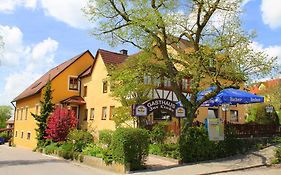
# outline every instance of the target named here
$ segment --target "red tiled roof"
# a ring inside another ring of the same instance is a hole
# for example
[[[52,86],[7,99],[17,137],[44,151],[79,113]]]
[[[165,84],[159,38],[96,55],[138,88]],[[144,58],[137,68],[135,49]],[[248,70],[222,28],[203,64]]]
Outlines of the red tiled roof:
[[[277,78],[277,79],[268,80],[263,82],[260,82],[256,84],[251,87],[250,86],[250,91],[251,93],[255,93],[256,94],[262,92],[260,91],[264,91],[259,89],[259,88],[262,84],[266,87],[264,88],[267,89],[275,86],[280,83],[281,83],[281,78]]]
[[[119,53],[113,52],[101,49],[100,49],[96,52],[100,54],[102,58],[104,63],[107,65],[115,65],[123,63],[128,57],[129,56],[121,53]]]
[[[68,67],[77,60],[83,55],[87,52],[89,52],[88,50],[80,54],[65,62],[57,66],[50,70],[37,80],[20,94],[13,100],[13,102],[36,94],[42,91],[40,90],[45,86],[49,79],[52,80],[56,77]]]
[[[82,78],[90,75],[92,71],[93,65],[92,65],[78,76],[81,78]]]
[[[82,104],[86,104],[86,103],[82,97],[80,96],[72,96],[60,102],[63,104],[77,104],[81,105]]]

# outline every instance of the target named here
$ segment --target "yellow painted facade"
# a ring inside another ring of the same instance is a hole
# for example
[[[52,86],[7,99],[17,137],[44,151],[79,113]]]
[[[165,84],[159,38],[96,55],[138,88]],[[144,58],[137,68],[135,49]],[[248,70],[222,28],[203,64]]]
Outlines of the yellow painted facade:
[[[110,87],[108,83],[106,94],[103,91],[103,81],[107,81],[107,77],[108,73],[106,66],[102,59],[100,54],[98,54],[94,65],[93,70],[90,76],[86,77],[81,80],[81,94],[84,94],[84,86],[87,86],[87,96],[83,97],[86,103],[86,105],[81,106],[80,115],[82,117],[81,121],[82,129],[87,129],[95,134],[99,133],[97,131],[104,129],[115,129],[115,124],[113,120],[110,120],[110,108],[120,106],[121,104],[110,96]],[[106,118],[102,120],[102,111],[104,107],[106,112]],[[88,117],[84,117],[86,112]]]
[[[14,144],[18,146],[24,147],[33,148],[35,147],[37,143],[36,136],[35,127],[36,129],[36,124],[34,119],[31,115],[31,113],[36,113],[36,104],[37,106],[38,112],[40,112],[40,101],[41,95],[40,93],[33,96],[17,101],[15,117],[14,134]],[[30,134],[30,138],[28,138],[28,133]],[[28,110],[26,113],[26,109]]]
[[[39,114],[40,112],[40,102],[43,98],[43,93],[44,89],[39,93],[16,101],[15,125],[14,128],[14,144],[17,146],[24,147],[32,149],[36,147],[37,142],[35,128],[37,127],[35,119],[31,115],[31,113],[36,113],[37,110]],[[52,90],[53,90],[52,96],[53,96],[52,102],[57,105],[61,101],[72,96],[79,95],[79,90],[75,91],[68,89],[69,83],[69,76],[75,76],[77,77],[90,66],[91,66],[94,60],[90,52],[85,52],[81,57],[64,70],[56,77],[51,81]],[[39,107],[36,111],[36,106]],[[26,109],[28,110],[26,113]]]

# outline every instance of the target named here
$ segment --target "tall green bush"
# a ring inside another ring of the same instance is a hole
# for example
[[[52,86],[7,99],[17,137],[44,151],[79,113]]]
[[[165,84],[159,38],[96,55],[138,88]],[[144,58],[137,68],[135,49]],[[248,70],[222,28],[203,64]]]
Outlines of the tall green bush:
[[[215,143],[210,141],[209,140],[207,132],[205,128],[201,126],[202,127],[192,127],[188,128],[187,132],[181,134],[179,142],[181,156],[184,162],[193,162],[211,159],[217,154],[214,154],[215,148]]]
[[[73,147],[74,151],[81,152],[82,152],[83,148],[84,148],[88,145],[87,144],[93,143],[93,138],[92,134],[86,131],[79,130],[75,129],[75,130],[70,131],[67,137],[67,142],[73,144]]]
[[[263,104],[258,104],[254,105],[249,109],[250,113],[250,118],[252,118],[247,120],[253,121],[259,124],[279,124],[279,118],[277,113],[274,108],[272,113],[267,113],[266,110],[266,106],[269,104],[267,104],[261,103]]]
[[[166,122],[161,122],[155,125],[150,133],[151,142],[154,143],[160,144],[164,143],[165,139],[167,138],[167,134],[166,130],[167,124]]]
[[[184,133],[180,137],[179,144],[181,157],[184,162],[193,162],[225,157],[235,154],[239,152],[243,153],[250,148],[250,144],[245,141],[239,140],[236,136],[236,131],[229,125],[225,127],[225,137],[223,141],[209,141],[207,130],[203,126],[199,127],[191,127]]]
[[[125,165],[129,164],[131,170],[141,169],[144,165],[144,161],[145,161],[148,155],[149,149],[149,134],[147,130],[138,128],[118,128],[114,133],[112,137],[111,147],[112,151],[112,156],[113,160],[117,162]]]
[[[99,142],[106,145],[107,146],[109,146],[111,142],[113,133],[114,133],[114,131],[106,129],[104,130],[99,131]]]
[[[45,89],[43,95],[43,101],[41,102],[40,115],[35,114],[31,113],[31,114],[34,118],[38,127],[36,129],[35,128],[37,137],[36,138],[38,142],[37,143],[37,147],[40,147],[45,145],[46,138],[47,136],[46,132],[47,126],[47,120],[50,115],[53,111],[54,109],[54,105],[52,102],[52,95],[51,82],[49,79],[45,87]]]

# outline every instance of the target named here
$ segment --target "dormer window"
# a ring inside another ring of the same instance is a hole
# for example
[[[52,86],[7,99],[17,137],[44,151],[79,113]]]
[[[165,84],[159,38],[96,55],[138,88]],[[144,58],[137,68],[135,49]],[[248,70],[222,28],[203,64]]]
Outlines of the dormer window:
[[[70,76],[69,79],[69,90],[76,90],[77,92],[78,88],[78,78],[73,76]]]

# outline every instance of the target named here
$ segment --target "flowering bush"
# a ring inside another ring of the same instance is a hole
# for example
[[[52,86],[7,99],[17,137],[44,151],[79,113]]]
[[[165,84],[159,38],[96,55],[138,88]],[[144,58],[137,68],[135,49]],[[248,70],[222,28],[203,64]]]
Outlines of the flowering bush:
[[[46,139],[49,139],[55,142],[64,141],[66,140],[67,136],[71,129],[73,129],[76,127],[77,121],[74,111],[70,110],[69,110],[66,108],[57,107],[50,117],[49,117],[47,121],[47,125],[46,134],[47,134]]]

